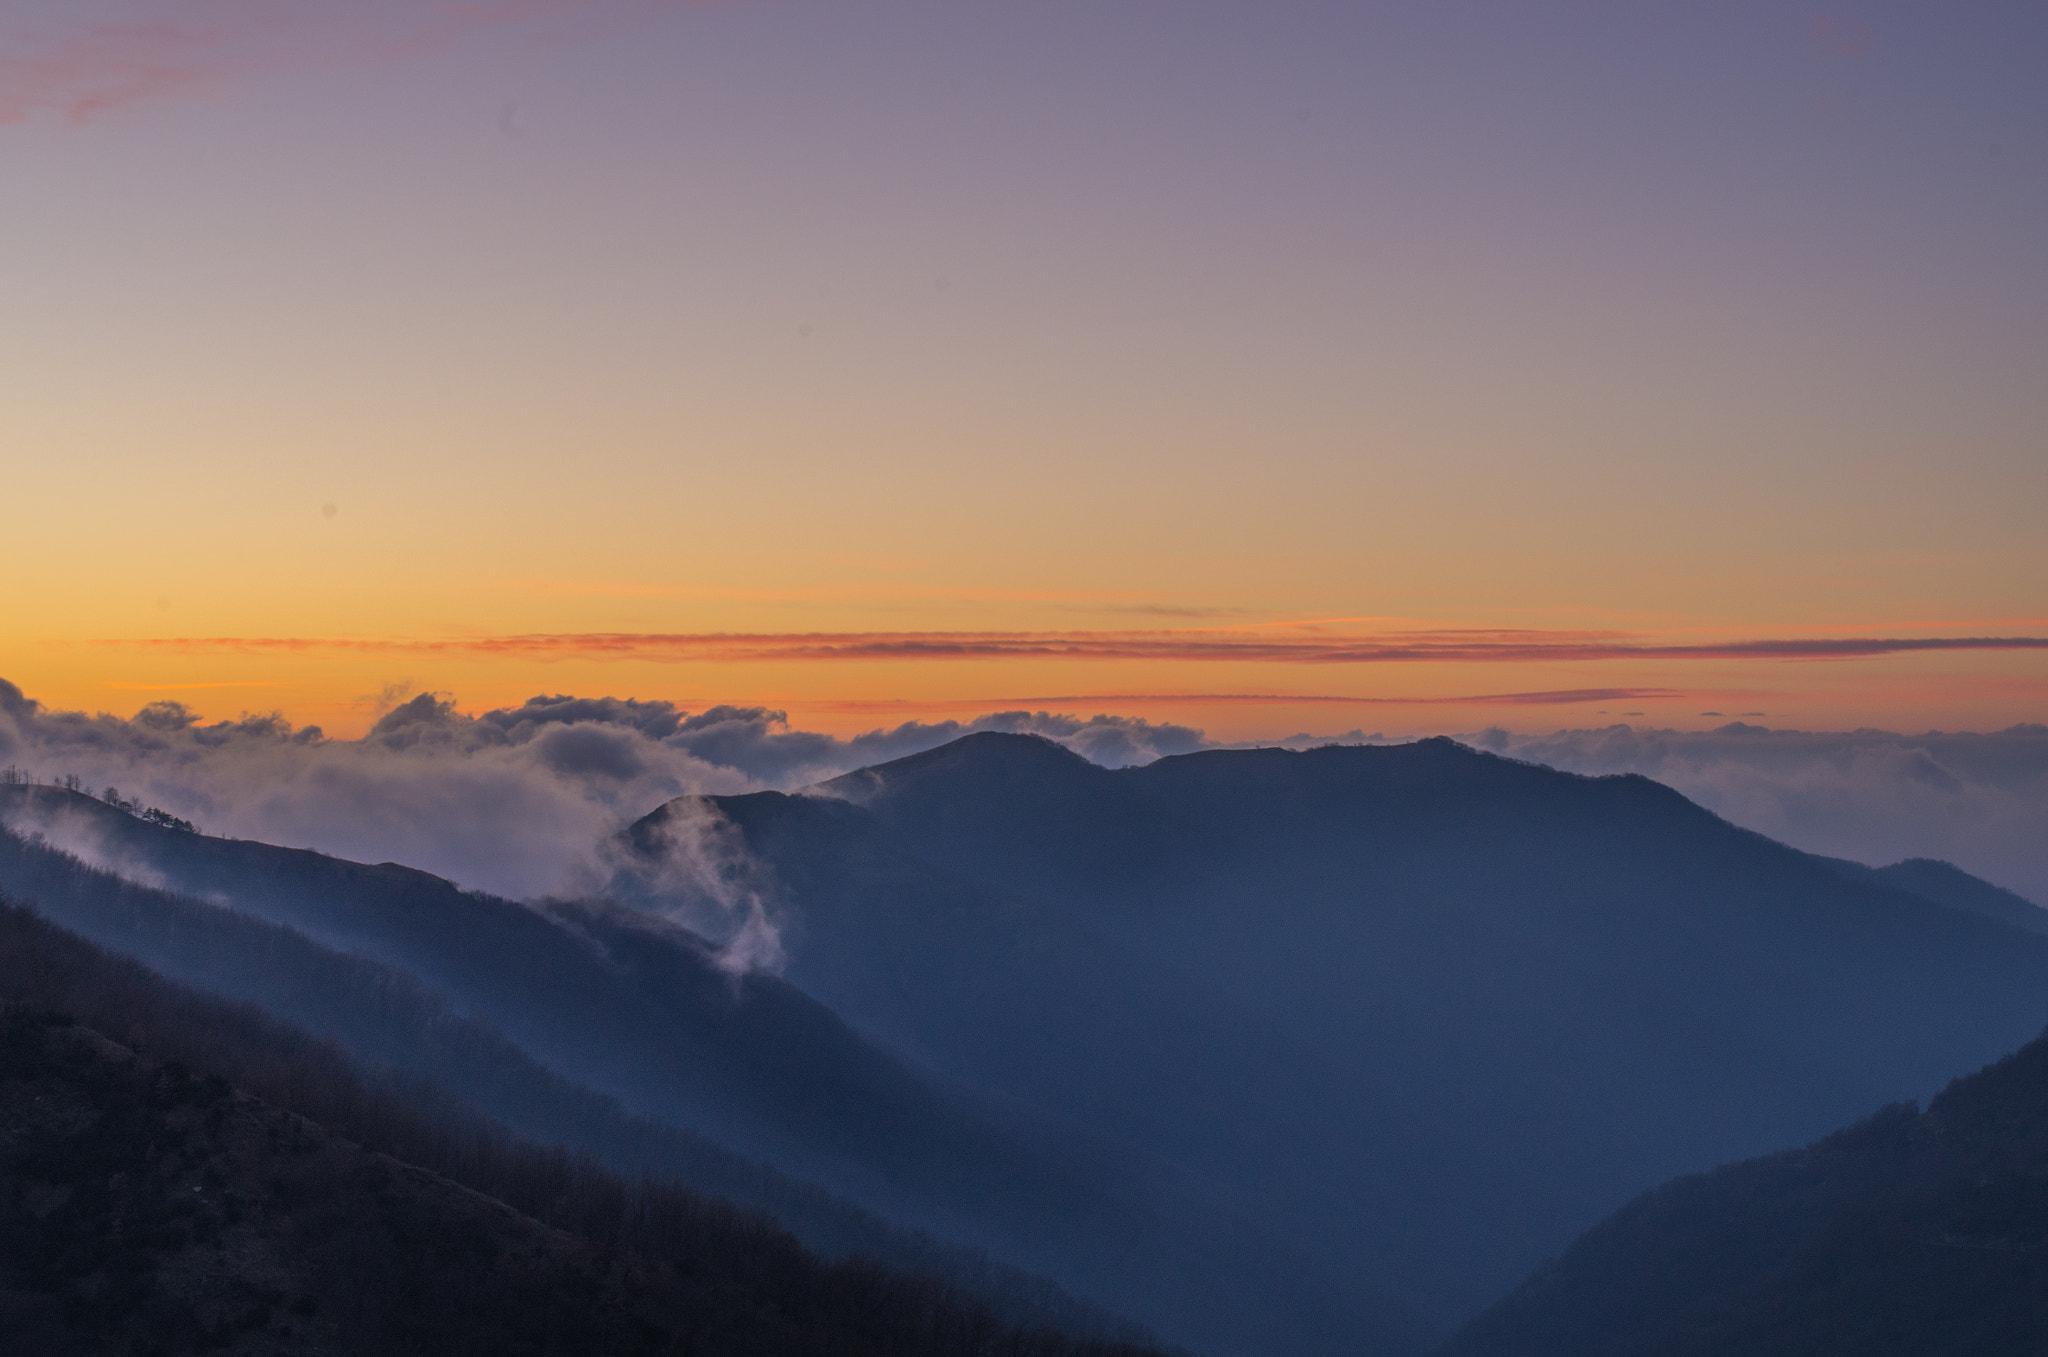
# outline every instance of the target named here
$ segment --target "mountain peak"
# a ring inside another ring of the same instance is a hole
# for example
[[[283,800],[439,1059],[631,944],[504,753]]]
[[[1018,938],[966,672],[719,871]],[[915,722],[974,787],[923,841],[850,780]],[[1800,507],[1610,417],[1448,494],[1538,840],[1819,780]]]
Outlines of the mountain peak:
[[[817,785],[819,790],[861,802],[886,789],[894,792],[936,779],[966,778],[983,785],[1015,784],[1020,781],[1107,774],[1106,770],[1058,742],[1042,735],[987,731],[970,734],[933,749],[851,772]]]

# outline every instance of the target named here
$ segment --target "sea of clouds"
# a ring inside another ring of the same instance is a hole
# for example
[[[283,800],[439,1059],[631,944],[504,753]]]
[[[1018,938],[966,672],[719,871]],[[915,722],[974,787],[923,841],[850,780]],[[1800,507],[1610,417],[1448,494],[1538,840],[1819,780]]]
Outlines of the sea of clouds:
[[[677,796],[802,787],[849,770],[921,751],[978,730],[1041,734],[1115,768],[1221,745],[1188,726],[1132,718],[1010,711],[963,721],[910,722],[848,738],[791,728],[782,712],[728,705],[690,714],[665,702],[549,696],[470,716],[443,695],[421,694],[392,707],[361,740],[340,740],[269,715],[206,723],[178,703],[154,702],[131,717],[50,710],[0,680],[0,763],[46,782],[73,775],[96,794],[115,787],[122,797],[193,821],[210,833],[314,849],[355,860],[403,862],[491,892],[523,899],[581,891],[609,871],[600,846],[622,826]],[[2037,901],[2048,901],[2048,725],[2022,725],[1988,734],[1774,731],[1738,723],[1705,733],[1614,727],[1525,735],[1495,728],[1458,737],[1481,749],[1582,773],[1640,773],[1670,785],[1724,817],[1804,849],[1881,865],[1912,856],[1942,858]],[[1335,736],[1294,735],[1278,744],[1383,743],[1387,737],[1354,731]]]
[[[1043,713],[999,712],[970,721],[910,722],[847,739],[790,728],[783,713],[756,707],[721,706],[692,714],[660,701],[538,696],[518,707],[465,715],[445,696],[424,693],[391,707],[359,741],[328,738],[316,727],[296,728],[275,715],[205,723],[178,702],[153,702],[131,717],[50,710],[0,679],[0,765],[44,783],[72,777],[97,796],[112,788],[123,799],[192,821],[207,833],[313,849],[357,861],[405,863],[479,889],[518,898],[578,892],[609,872],[599,846],[621,827],[676,796],[798,788],[852,769],[932,748],[975,730],[1040,733],[1114,767],[1204,747],[1201,732],[1109,716],[1086,720]]]

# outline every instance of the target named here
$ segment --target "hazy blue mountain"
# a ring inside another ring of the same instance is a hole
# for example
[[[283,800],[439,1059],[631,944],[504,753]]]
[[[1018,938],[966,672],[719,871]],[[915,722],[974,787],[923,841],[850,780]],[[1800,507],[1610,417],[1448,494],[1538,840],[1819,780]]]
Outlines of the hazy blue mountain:
[[[694,1130],[890,1217],[996,1253],[1183,1340],[1222,1335],[1214,1351],[1313,1350],[1336,1334],[1386,1353],[1416,1350],[1421,1332],[1371,1278],[1330,1268],[1139,1148],[1121,1146],[1056,1113],[958,1087],[857,1032],[797,988],[770,975],[729,975],[700,937],[643,913],[591,901],[535,907],[492,898],[390,863],[370,868],[304,851],[178,832],[55,788],[0,788],[21,822],[56,823],[132,875],[166,882],[183,896],[117,879],[13,834],[0,834],[0,886],[103,944],[142,958],[184,981],[257,1002],[379,1059],[418,1062],[448,1044],[446,1030],[420,1019],[438,1006],[483,1027],[476,1044],[509,1046],[556,1076],[613,1098],[632,1116]],[[490,1062],[463,1091],[512,1126],[533,1127],[534,1069]],[[549,1133],[602,1150],[586,1108],[554,1111]],[[470,1071],[467,1048],[428,1072]]]
[[[1879,869],[1840,859],[1820,859],[1850,878],[1900,889],[1947,906],[2017,926],[2029,932],[2048,935],[2048,911],[2017,894],[1980,879],[1944,861],[1921,858],[1905,860]]]
[[[840,1175],[870,1175],[878,1192],[894,1186],[913,1197],[924,1174],[950,1174],[982,1193],[1028,1203],[1073,1189],[1052,1181],[1069,1168],[1038,1160],[975,1112],[846,1027],[820,1004],[770,975],[732,976],[716,966],[703,940],[659,919],[598,904],[565,906],[554,916],[518,903],[460,890],[445,880],[393,864],[364,866],[309,852],[163,829],[79,796],[49,788],[0,790],[63,800],[64,814],[91,817],[102,854],[161,877],[180,892],[232,906],[232,912],[283,924],[330,947],[385,964],[425,984],[558,1072],[618,1099],[635,1113],[703,1131],[726,1143]],[[39,875],[62,867],[18,842],[0,845],[0,887],[72,924],[78,894],[53,888]],[[142,954],[150,926],[139,918],[124,936],[84,930],[98,941]],[[214,959],[200,946],[185,961],[180,977],[200,984]],[[154,918],[164,902],[134,896],[126,907]],[[283,997],[251,995],[270,1006]]]
[[[1890,1107],[1814,1145],[1674,1181],[1640,1197],[1581,1237],[1563,1255],[1450,1341],[1440,1357],[2019,1357],[2048,1352],[2048,1041],[2037,1040],[1986,1070],[1951,1084],[1922,1113],[1909,1103]]]
[[[1734,827],[1643,777],[1586,778],[1485,755],[1444,740],[1395,747],[1205,752],[1111,772],[1032,736],[977,735],[792,796],[772,793],[676,803],[633,828],[631,840],[656,854],[670,817],[712,810],[734,824],[786,905],[787,977],[874,1039],[947,1078],[1097,1129],[1208,1184],[1265,1228],[1355,1277],[1389,1281],[1446,1333],[1620,1203],[1672,1175],[1795,1144],[2012,1050],[2048,1020],[2048,941],[1879,881],[1852,881],[1818,860]]]

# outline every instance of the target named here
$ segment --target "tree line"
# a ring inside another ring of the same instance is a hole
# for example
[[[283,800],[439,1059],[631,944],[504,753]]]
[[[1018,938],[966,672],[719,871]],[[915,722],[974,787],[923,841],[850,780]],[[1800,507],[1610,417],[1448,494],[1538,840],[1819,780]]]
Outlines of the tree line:
[[[555,1074],[501,1034],[413,976],[369,958],[334,950],[291,928],[97,870],[55,847],[0,830],[0,888],[39,903],[43,916],[112,953],[138,958],[163,977],[242,1002],[327,1041],[436,1121],[452,1123],[475,1113],[524,1140],[581,1150],[622,1179],[679,1182],[703,1196],[740,1203],[766,1214],[826,1258],[868,1257],[895,1271],[939,1277],[1013,1325],[1094,1338],[1137,1339],[1142,1333],[1126,1320],[983,1252],[885,1221],[852,1202],[739,1155],[702,1135],[629,1113],[615,1100]]]
[[[0,898],[0,999],[16,1007],[61,1012],[155,1060],[217,1078],[371,1149],[436,1173],[604,1249],[677,1275],[705,1277],[769,1307],[804,1333],[839,1333],[845,1350],[927,1357],[1138,1357],[1150,1351],[1135,1335],[1089,1337],[1012,1323],[945,1278],[896,1271],[868,1258],[823,1261],[763,1214],[703,1196],[673,1182],[615,1173],[588,1156],[529,1142],[424,1081],[383,1078],[352,1060],[339,1048],[250,1005],[222,1000],[168,981],[134,960],[112,955],[48,921],[32,908]]]
[[[83,779],[74,774],[63,774],[44,784],[32,771],[10,764],[0,769],[0,786],[32,787],[45,785],[82,795],[93,796],[110,806],[153,825],[186,833],[198,833],[197,826],[190,820],[176,816],[158,807],[144,805],[135,799],[124,797],[116,786],[108,785],[98,793],[93,792]]]

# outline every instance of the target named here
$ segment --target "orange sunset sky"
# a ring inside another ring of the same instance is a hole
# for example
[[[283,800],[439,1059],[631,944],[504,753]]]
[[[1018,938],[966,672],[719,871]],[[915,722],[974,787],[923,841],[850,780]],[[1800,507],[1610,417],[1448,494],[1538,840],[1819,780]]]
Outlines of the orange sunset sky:
[[[401,691],[451,691],[466,710],[557,692],[765,704],[832,732],[1016,707],[1169,719],[1224,738],[1633,724],[1992,729],[2048,717],[2048,107],[2024,52],[2038,52],[2038,18],[1970,7],[1559,7],[1541,23],[1518,8],[1424,5],[543,4],[447,6],[30,1],[0,37],[0,440],[11,585],[0,611],[0,674],[51,708],[122,712],[172,698],[213,719],[269,710],[353,736]]]

